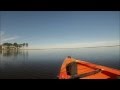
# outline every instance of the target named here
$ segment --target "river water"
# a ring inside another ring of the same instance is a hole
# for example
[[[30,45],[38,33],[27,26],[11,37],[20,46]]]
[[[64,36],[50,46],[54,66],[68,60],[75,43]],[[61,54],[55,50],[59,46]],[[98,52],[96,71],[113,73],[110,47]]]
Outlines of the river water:
[[[120,52],[119,50],[120,46],[116,46],[118,47],[108,47],[90,48],[86,48],[68,49],[54,49],[36,50],[25,50],[13,51],[9,51],[3,50],[5,51],[0,51],[0,79],[56,79],[60,69],[61,65],[66,57],[68,56],[72,56],[73,58],[80,59],[91,62],[97,64],[103,65],[114,68],[119,69],[120,69]]]

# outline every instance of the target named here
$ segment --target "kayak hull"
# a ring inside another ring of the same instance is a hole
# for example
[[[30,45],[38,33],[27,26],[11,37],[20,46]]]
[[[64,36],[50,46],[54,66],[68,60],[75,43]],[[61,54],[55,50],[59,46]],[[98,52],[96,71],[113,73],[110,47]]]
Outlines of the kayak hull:
[[[64,61],[61,67],[58,77],[60,79],[76,79],[74,78],[81,79],[119,79],[120,77],[120,70],[115,69],[108,67],[100,65],[95,64],[81,60],[79,60],[69,57],[67,57]],[[73,77],[70,75],[68,75],[66,68],[69,63],[72,63],[70,62],[74,62],[78,63],[76,65],[77,70],[76,72],[77,74]]]

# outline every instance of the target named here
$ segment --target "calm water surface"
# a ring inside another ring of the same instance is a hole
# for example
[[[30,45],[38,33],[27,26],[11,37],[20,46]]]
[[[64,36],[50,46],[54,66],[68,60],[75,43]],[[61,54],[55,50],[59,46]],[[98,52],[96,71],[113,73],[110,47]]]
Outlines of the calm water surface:
[[[119,53],[120,55],[119,48],[120,48],[119,46],[117,47],[108,47],[92,48],[88,48],[70,49],[57,49],[39,50],[28,50],[10,51],[0,51],[0,79],[56,79],[58,73],[60,69],[62,63],[66,56],[70,55],[71,56],[75,58],[80,59],[94,63],[103,65],[118,69],[120,69],[120,58]]]

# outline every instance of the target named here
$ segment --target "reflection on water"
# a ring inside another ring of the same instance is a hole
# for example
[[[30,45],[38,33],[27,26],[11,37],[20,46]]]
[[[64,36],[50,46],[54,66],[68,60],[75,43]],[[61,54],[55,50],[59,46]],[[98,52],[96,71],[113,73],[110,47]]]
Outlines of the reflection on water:
[[[22,65],[24,61],[25,62],[27,59],[28,61],[28,51],[26,50],[4,50],[0,51],[0,67],[3,67],[1,68],[6,67],[10,65],[14,65],[12,64],[16,65],[15,64],[17,65],[21,63]]]
[[[28,51],[26,50],[27,51],[23,50],[25,51],[21,50],[0,50],[0,55],[6,57],[15,56],[15,57],[19,55],[28,55]]]
[[[120,69],[120,58],[119,53],[120,55],[119,48],[120,47],[103,47],[101,48],[88,48],[70,49],[57,49],[39,50],[4,50],[0,51],[0,79],[4,78],[5,79],[10,79],[8,78],[17,79],[28,79],[26,78],[35,79],[55,79],[59,71],[60,67],[63,62],[64,58],[69,55],[75,58],[85,60],[90,62],[107,66],[118,69]]]

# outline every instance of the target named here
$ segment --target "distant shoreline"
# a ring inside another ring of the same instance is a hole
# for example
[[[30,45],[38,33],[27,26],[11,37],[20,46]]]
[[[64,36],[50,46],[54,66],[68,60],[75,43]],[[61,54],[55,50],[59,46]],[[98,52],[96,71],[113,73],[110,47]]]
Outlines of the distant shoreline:
[[[113,47],[120,46],[120,45],[114,45],[110,46],[100,46],[88,47],[82,47],[70,48],[52,48],[40,49],[19,49],[22,50],[42,50],[55,49],[72,49],[85,48],[94,48],[107,47]]]

